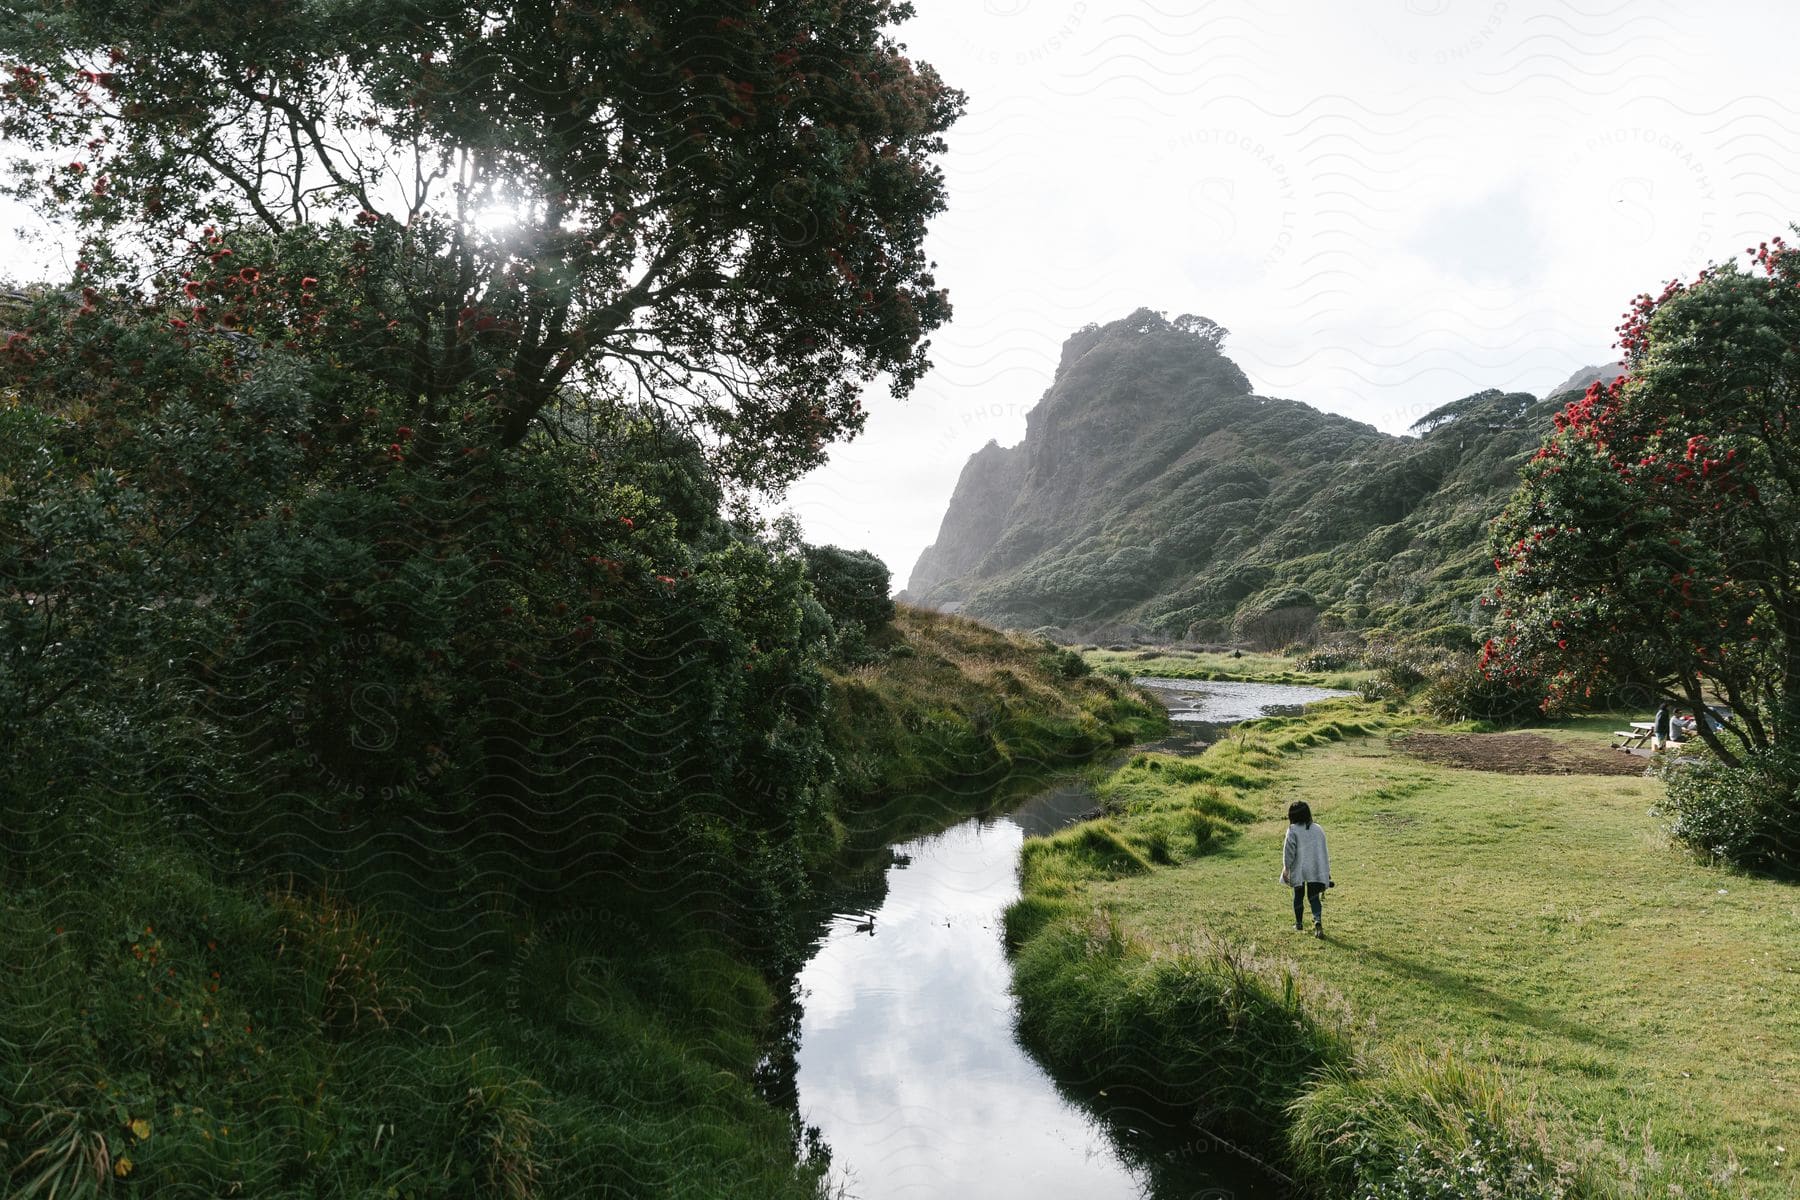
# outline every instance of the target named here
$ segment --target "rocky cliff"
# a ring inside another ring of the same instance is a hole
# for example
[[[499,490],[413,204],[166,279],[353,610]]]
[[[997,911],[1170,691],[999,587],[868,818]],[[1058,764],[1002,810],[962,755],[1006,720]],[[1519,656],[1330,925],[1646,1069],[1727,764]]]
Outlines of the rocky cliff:
[[[970,457],[960,475],[937,540],[923,552],[914,567],[902,598],[928,595],[944,583],[974,572],[995,542],[1003,535],[1013,504],[1022,489],[1026,452],[1022,446],[1006,450],[992,440]],[[960,606],[953,595],[946,595],[936,606],[953,612]]]
[[[988,443],[964,468],[935,543],[922,554],[902,596],[916,603],[960,610],[1005,625],[1082,634],[1121,624],[1171,638],[1277,640],[1317,626],[1389,626],[1454,642],[1472,627],[1474,598],[1485,581],[1485,522],[1514,484],[1518,461],[1543,437],[1554,405],[1523,393],[1480,392],[1433,412],[1406,439],[1293,401],[1255,395],[1244,374],[1219,350],[1224,331],[1208,320],[1140,311],[1116,323],[1085,328],[1067,339],[1053,384],[1028,416],[1026,437],[1012,449]]]
[[[1578,393],[1584,392],[1589,385],[1595,382],[1610,383],[1625,372],[1625,365],[1621,362],[1614,362],[1606,364],[1584,367],[1576,372],[1567,379],[1546,393],[1546,398],[1554,398],[1572,392]]]

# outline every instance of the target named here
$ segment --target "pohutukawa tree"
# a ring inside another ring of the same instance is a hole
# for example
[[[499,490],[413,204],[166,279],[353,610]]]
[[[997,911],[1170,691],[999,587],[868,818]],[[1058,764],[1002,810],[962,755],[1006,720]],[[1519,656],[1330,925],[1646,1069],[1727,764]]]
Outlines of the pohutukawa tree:
[[[1552,674],[1564,688],[1610,679],[1694,709],[1721,698],[1738,716],[1722,734],[1701,723],[1698,730],[1723,761],[1736,766],[1743,752],[1796,744],[1800,729],[1800,251],[1776,239],[1750,252],[1761,271],[1711,267],[1692,284],[1671,283],[1658,297],[1640,296],[1618,330],[1630,372],[1607,388],[1597,384],[1556,418],[1556,431],[1524,467],[1522,484],[1494,525],[1493,548],[1500,581],[1486,601],[1498,611],[1497,633],[1484,649],[1481,668],[1494,675]]]
[[[306,349],[409,398],[420,430],[449,419],[488,421],[498,444],[515,445],[567,395],[625,392],[679,409],[735,479],[775,488],[822,460],[825,446],[861,428],[860,388],[880,375],[904,395],[926,368],[927,336],[950,312],[921,248],[928,220],[945,202],[935,157],[964,100],[927,66],[909,61],[889,31],[911,8],[888,0],[697,0],[335,3],[198,0],[178,5],[30,0],[5,6],[0,25],[0,134],[29,149],[10,187],[84,229],[83,282],[171,305],[174,319],[197,332],[224,327]]]

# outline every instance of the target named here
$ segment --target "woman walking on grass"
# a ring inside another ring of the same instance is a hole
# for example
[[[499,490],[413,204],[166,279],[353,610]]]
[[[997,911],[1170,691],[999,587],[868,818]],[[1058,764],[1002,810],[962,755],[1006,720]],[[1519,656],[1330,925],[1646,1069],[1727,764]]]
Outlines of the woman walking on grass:
[[[1321,828],[1313,821],[1310,807],[1304,800],[1290,804],[1288,815],[1290,823],[1284,844],[1281,881],[1293,888],[1295,929],[1303,930],[1304,902],[1309,900],[1314,920],[1313,936],[1322,938],[1322,896],[1331,883],[1325,836]]]

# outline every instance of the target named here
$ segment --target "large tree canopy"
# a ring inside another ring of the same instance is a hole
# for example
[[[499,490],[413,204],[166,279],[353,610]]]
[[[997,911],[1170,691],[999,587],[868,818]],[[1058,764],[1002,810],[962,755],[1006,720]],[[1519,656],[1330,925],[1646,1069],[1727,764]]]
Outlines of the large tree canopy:
[[[1752,252],[1762,273],[1727,266],[1708,269],[1693,285],[1671,284],[1658,297],[1640,296],[1619,330],[1630,373],[1607,388],[1597,384],[1556,419],[1557,430],[1525,466],[1521,487],[1496,522],[1493,546],[1501,579],[1489,602],[1498,607],[1499,629],[1482,657],[1490,673],[1559,672],[1567,685],[1609,678],[1693,708],[1722,697],[1739,716],[1723,736],[1699,729],[1726,761],[1800,735],[1800,277],[1800,253],[1777,240]]]
[[[776,487],[821,461],[826,444],[861,428],[860,387],[884,373],[903,395],[925,369],[926,336],[950,311],[921,248],[927,220],[944,206],[942,175],[932,161],[964,99],[885,32],[911,9],[885,0],[639,0],[630,4],[535,0],[485,5],[439,0],[295,0],[267,4],[30,0],[0,5],[0,134],[28,148],[10,190],[76,219],[87,232],[86,280],[192,306],[180,320],[307,342],[413,400],[417,425],[474,412],[510,445],[572,388],[631,391],[682,411],[736,478]]]

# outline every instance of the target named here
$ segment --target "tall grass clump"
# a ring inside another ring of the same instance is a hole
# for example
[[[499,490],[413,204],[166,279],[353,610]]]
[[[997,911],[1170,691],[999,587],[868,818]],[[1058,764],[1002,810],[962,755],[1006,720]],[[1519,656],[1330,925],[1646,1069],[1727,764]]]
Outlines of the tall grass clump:
[[[1293,1102],[1286,1134],[1289,1160],[1317,1194],[1372,1200],[1424,1200],[1428,1197],[1477,1196],[1506,1200],[1581,1200],[1606,1194],[1553,1144],[1548,1127],[1529,1097],[1515,1096],[1493,1070],[1471,1063],[1447,1049],[1433,1056],[1413,1049],[1393,1052],[1359,1070],[1331,1070]]]
[[[772,994],[760,975],[723,946],[669,930],[645,931],[666,945],[630,947],[581,921],[548,926],[525,917],[458,913],[466,953],[440,980],[424,952],[433,944],[399,893],[383,904],[336,891],[283,884],[265,891],[226,882],[180,848],[147,844],[118,855],[114,877],[58,887],[17,880],[0,905],[0,953],[21,968],[0,974],[0,1194],[35,1198],[181,1194],[199,1184],[229,1195],[396,1195],[428,1200],[535,1200],[603,1194],[700,1199],[722,1193],[786,1200],[812,1198],[823,1163],[798,1154],[789,1120],[751,1087]]]
[[[1432,676],[1435,657],[1424,651],[1387,642],[1376,642],[1366,648],[1363,665],[1372,673],[1359,684],[1358,692],[1368,702],[1403,701]]]
[[[1264,1145],[1279,1136],[1287,1109],[1315,1073],[1349,1060],[1350,1046],[1342,1003],[1303,982],[1290,965],[1260,956],[1249,948],[1210,940],[1179,948],[1151,947],[1129,937],[1107,913],[1063,914],[1031,936],[1015,960],[1015,990],[1020,998],[1019,1033],[1027,1045],[1057,1067],[1078,1073],[1128,1101],[1181,1112],[1217,1135]]]
[[[1472,1062],[1448,1047],[1431,1052],[1404,1046],[1375,1055],[1361,1054],[1352,1068],[1328,1068],[1290,1107],[1284,1156],[1308,1195],[1359,1200],[1435,1200],[1476,1196],[1484,1200],[1647,1200],[1665,1197],[1718,1200],[1734,1195],[1730,1163],[1702,1175],[1661,1157],[1645,1129],[1641,1150],[1613,1148],[1574,1139],[1565,1119],[1534,1095],[1521,1092],[1492,1067]]]

